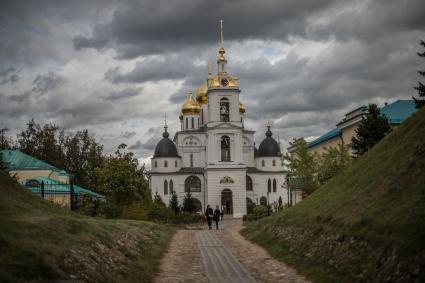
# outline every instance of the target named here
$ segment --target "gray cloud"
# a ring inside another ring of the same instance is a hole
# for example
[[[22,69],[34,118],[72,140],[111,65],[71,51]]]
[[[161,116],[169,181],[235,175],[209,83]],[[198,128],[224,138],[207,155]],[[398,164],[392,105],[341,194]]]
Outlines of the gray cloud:
[[[135,136],[136,136],[137,133],[134,131],[125,131],[121,133],[120,136],[121,137],[127,139],[129,139]]]
[[[106,98],[108,100],[117,100],[124,99],[137,96],[140,92],[140,89],[134,88],[127,88],[120,91],[115,91],[110,93]]]
[[[32,80],[33,87],[31,91],[33,92],[40,93],[44,93],[55,90],[59,87],[64,83],[64,79],[61,77],[52,72],[50,72],[44,75],[37,75],[33,81]]]
[[[0,68],[0,85],[4,85],[8,83],[14,83],[18,81],[19,79],[18,70],[17,70],[13,67],[9,67],[7,68]]]

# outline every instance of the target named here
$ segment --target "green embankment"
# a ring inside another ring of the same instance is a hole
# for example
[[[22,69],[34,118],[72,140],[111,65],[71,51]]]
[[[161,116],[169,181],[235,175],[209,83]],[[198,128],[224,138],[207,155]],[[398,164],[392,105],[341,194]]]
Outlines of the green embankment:
[[[80,280],[86,282],[151,282],[153,276],[157,270],[159,259],[173,233],[173,229],[167,226],[142,221],[120,220],[111,220],[81,216],[46,201],[21,187],[6,174],[0,171],[0,282],[21,282],[66,279]]]
[[[275,257],[293,266],[312,280],[318,282],[425,282],[425,109],[417,112],[367,153],[356,161],[348,168],[299,204],[274,215],[249,224],[241,233],[247,238],[262,245]]]

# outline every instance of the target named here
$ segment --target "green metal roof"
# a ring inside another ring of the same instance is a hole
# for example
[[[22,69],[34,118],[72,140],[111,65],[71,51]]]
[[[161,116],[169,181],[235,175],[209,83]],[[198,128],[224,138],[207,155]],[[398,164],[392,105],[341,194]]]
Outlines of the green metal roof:
[[[381,114],[386,116],[390,124],[395,125],[396,125],[400,124],[414,113],[417,111],[414,100],[398,100],[394,102],[385,106],[380,109]]]
[[[7,163],[9,170],[49,170],[60,171],[57,168],[47,163],[29,155],[22,152],[18,150],[2,150],[3,160]]]
[[[45,190],[48,191],[53,194],[69,194],[70,188],[69,184],[66,184],[50,178],[44,177],[37,177],[26,180],[21,180],[20,183],[35,193],[40,193],[40,187],[38,186],[26,186],[27,181],[35,180],[41,184],[41,182],[44,182],[45,186]],[[74,192],[78,195],[82,194],[86,194],[99,198],[105,198],[105,196],[96,193],[87,189],[81,187],[77,185],[74,185]]]
[[[380,108],[381,115],[385,115],[391,125],[398,125],[411,116],[416,110],[414,100],[398,100],[390,104],[385,105],[384,107]],[[307,147],[312,147],[319,144],[336,137],[340,135],[341,131],[339,128],[335,128],[316,139],[312,141],[307,143]],[[357,110],[362,107],[355,109]]]

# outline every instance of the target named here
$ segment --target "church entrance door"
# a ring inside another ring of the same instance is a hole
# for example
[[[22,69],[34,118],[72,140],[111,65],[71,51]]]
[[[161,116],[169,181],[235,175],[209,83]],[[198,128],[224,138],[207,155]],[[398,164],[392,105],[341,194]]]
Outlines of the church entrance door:
[[[233,214],[233,202],[232,191],[229,189],[224,189],[221,194],[221,208],[225,214]]]

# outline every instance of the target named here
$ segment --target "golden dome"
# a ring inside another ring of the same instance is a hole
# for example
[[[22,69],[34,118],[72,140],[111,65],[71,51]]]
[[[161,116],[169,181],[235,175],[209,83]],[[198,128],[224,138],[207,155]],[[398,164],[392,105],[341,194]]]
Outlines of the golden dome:
[[[186,101],[183,105],[182,107],[182,111],[180,111],[184,114],[198,114],[201,112],[201,108],[198,102],[194,99],[191,90],[188,94]]]
[[[246,109],[245,105],[241,102],[239,102],[239,111],[241,114],[245,113]]]
[[[203,104],[207,102],[207,95],[208,89],[207,82],[205,82],[198,88],[196,96],[196,100],[200,103]]]

